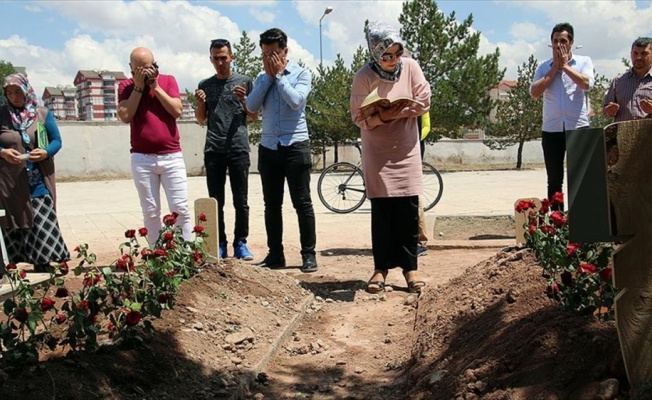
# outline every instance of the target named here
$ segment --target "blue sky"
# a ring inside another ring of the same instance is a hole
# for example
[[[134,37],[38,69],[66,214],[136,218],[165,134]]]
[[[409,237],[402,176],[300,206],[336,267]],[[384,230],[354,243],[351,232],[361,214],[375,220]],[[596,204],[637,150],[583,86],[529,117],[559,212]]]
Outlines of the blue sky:
[[[288,33],[291,58],[303,60],[310,68],[319,64],[319,20],[327,6],[333,7],[333,12],[323,18],[322,25],[324,63],[328,65],[339,52],[349,62],[356,47],[364,44],[362,30],[364,20],[384,20],[397,26],[403,0],[328,1],[133,1],[105,0],[101,1],[3,1],[3,22],[0,26],[0,58],[26,68],[39,97],[45,86],[71,85],[77,69],[104,69],[123,70],[128,76],[128,54],[135,46],[144,45],[152,49],[163,72],[175,75],[181,88],[194,89],[200,80],[214,73],[207,56],[209,40],[221,36],[236,42],[243,29],[256,40],[259,33],[270,27],[279,27]],[[584,47],[576,53],[592,56],[597,72],[612,77],[623,70],[621,57],[628,58],[630,44],[637,36],[651,36],[652,5],[650,1],[608,1],[604,0],[570,1],[493,1],[489,0],[461,1],[437,1],[441,10],[447,14],[454,11],[460,21],[472,13],[474,17],[473,27],[482,33],[481,53],[492,52],[497,46],[501,51],[501,65],[507,69],[506,78],[516,79],[516,68],[532,54],[540,60],[548,58],[550,29],[557,22],[567,21],[575,26],[576,42]]]

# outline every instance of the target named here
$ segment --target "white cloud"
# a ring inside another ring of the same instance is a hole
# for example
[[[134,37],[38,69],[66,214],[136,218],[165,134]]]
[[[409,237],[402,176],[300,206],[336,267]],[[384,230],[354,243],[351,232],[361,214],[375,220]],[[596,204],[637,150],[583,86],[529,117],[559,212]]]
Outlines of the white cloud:
[[[260,9],[256,8],[251,8],[249,11],[250,13],[255,19],[263,24],[268,25],[272,24],[276,19],[276,15],[274,12],[268,11],[261,11]]]
[[[515,39],[532,40],[538,40],[547,33],[547,32],[543,29],[530,22],[520,22],[512,25],[510,29],[510,33]]]
[[[30,4],[28,4],[23,7],[25,10],[33,13],[38,13],[42,12],[42,9],[36,5]]]

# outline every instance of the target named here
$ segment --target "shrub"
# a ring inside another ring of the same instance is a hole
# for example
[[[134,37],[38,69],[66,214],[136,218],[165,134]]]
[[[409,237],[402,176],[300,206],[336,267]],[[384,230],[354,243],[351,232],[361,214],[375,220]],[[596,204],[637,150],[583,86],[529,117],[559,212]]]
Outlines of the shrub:
[[[3,305],[5,320],[0,323],[0,336],[3,358],[9,362],[20,362],[38,359],[38,345],[46,342],[50,348],[69,346],[72,351],[95,351],[99,345],[99,338],[105,338],[115,344],[139,342],[143,340],[142,334],[152,330],[151,319],[160,317],[162,310],[171,309],[181,283],[199,272],[206,258],[202,245],[206,235],[201,224],[195,227],[195,239],[191,241],[184,240],[179,229],[174,226],[178,215],[174,213],[163,218],[164,225],[156,242],[151,247],[141,247],[136,233],[142,237],[148,235],[145,228],[126,230],[125,235],[127,240],[119,246],[120,257],[107,267],[100,268],[95,265],[96,258],[85,243],[76,247],[78,265],[73,271],[76,276],[83,275],[81,291],[73,292],[66,288],[64,276],[69,273],[69,265],[65,262],[50,270],[50,279],[38,287],[30,285],[23,270],[19,272],[14,264],[7,265],[8,276],[14,296],[6,300]],[[64,330],[62,337],[56,339],[49,333],[52,325]],[[62,299],[59,305],[48,294],[54,285],[54,298]],[[205,216],[199,214],[200,221],[205,221]],[[49,322],[44,318],[50,315]]]
[[[535,205],[529,201],[518,202],[515,211],[528,213],[528,222],[525,226],[526,246],[532,249],[538,261],[544,270],[544,275],[548,281],[546,292],[549,297],[559,302],[563,308],[580,314],[590,314],[597,311],[599,319],[612,319],[614,300],[617,291],[612,282],[613,269],[610,261],[614,248],[614,243],[575,243],[569,242],[568,214],[557,209],[564,201],[563,193],[556,193],[551,200],[543,199],[541,207],[537,210]]]

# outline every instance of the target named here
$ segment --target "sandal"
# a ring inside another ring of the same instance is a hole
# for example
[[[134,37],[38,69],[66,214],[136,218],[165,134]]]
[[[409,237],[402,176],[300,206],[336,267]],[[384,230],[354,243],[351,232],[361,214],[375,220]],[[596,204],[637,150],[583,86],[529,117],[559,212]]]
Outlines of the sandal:
[[[411,293],[415,293],[420,294],[422,290],[426,285],[427,284],[423,281],[410,281],[406,284],[408,284],[408,291]]]
[[[387,271],[378,270],[374,270],[374,273],[368,282],[366,287],[366,291],[371,294],[375,294],[384,291],[385,287],[385,279],[387,275]],[[383,280],[376,279],[381,276]]]
[[[366,291],[371,294],[375,294],[384,291],[385,286],[385,282],[381,281],[369,281],[367,284]]]

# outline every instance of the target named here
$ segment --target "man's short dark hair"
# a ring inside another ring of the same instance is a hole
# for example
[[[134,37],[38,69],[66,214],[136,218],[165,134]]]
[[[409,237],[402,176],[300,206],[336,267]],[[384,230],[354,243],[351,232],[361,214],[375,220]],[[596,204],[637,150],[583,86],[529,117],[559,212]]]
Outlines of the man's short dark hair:
[[[574,30],[571,24],[564,22],[565,23],[560,23],[554,26],[552,30],[551,37],[550,37],[552,41],[554,34],[558,32],[562,32],[566,31],[568,33],[568,37],[570,41],[574,41]]]
[[[278,43],[279,48],[285,49],[287,46],[287,35],[281,30],[277,28],[272,28],[260,34],[260,38],[259,45],[262,47],[263,44],[270,45],[268,44]]]
[[[640,47],[645,48],[652,44],[652,38],[648,37],[639,37],[633,42],[632,47],[632,48],[636,47]]]
[[[225,39],[213,39],[211,42],[210,48],[209,49],[209,53],[213,48],[217,48],[219,49],[226,46],[228,49],[230,54],[231,52],[231,45],[229,41]]]

